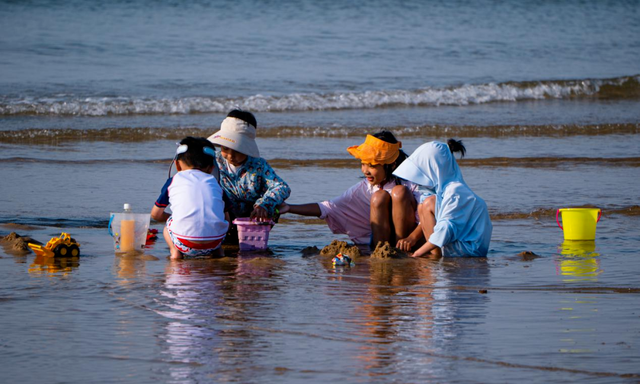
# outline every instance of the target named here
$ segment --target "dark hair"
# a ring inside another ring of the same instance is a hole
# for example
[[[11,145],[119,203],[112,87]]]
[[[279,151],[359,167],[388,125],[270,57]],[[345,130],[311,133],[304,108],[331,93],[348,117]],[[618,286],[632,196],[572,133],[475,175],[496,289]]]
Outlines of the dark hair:
[[[215,152],[215,147],[210,141],[202,137],[190,137],[190,136],[181,140],[179,144],[182,145],[187,145],[187,151],[176,156],[176,160],[180,160],[189,166],[201,170],[208,168],[214,165],[215,158],[211,154]],[[211,148],[212,151],[205,152],[205,148]]]
[[[390,164],[384,164],[383,169],[385,173],[385,179],[383,184],[390,180],[395,179],[397,185],[400,185],[400,180],[393,175],[393,171],[408,157],[406,153],[400,148],[398,158],[394,162]],[[394,144],[398,143],[398,141],[392,132],[384,130],[379,132],[372,135],[377,138],[388,143]]]
[[[455,152],[460,152],[461,154],[461,158],[465,156],[466,150],[466,149],[461,140],[456,140],[452,138],[450,138],[447,142],[447,144],[451,152],[451,153],[455,155]]]
[[[251,125],[255,128],[257,128],[257,121],[254,115],[250,112],[246,111],[237,108],[230,111],[227,115],[227,117],[234,117],[246,122]]]

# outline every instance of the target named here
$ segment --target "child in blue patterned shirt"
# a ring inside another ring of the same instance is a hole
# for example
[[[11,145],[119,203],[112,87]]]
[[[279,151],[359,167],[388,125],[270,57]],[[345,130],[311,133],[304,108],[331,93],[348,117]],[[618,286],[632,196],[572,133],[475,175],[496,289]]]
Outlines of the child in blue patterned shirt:
[[[278,176],[265,159],[261,158],[255,139],[257,123],[253,113],[234,108],[221,123],[221,129],[208,138],[213,144],[220,146],[221,150],[216,153],[216,159],[220,172],[220,183],[227,198],[227,205],[226,209],[230,216],[230,221],[240,217],[249,217],[255,220],[262,221],[277,220],[276,207],[284,202],[291,193],[290,188],[284,180]],[[227,237],[227,241],[237,241],[234,225]]]

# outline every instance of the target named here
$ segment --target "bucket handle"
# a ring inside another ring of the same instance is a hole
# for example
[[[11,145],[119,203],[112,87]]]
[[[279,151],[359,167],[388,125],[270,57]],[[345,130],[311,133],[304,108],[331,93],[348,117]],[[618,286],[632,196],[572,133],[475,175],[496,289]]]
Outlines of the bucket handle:
[[[112,237],[115,235],[113,235],[111,227],[113,219],[114,219],[115,215],[113,213],[110,217],[108,225],[108,232]]]
[[[602,215],[602,210],[600,209],[598,213],[598,217],[596,222],[597,224],[600,220]]]
[[[562,226],[559,221],[560,208],[559,210],[558,208],[556,215],[556,221],[559,227],[563,230],[564,230]]]

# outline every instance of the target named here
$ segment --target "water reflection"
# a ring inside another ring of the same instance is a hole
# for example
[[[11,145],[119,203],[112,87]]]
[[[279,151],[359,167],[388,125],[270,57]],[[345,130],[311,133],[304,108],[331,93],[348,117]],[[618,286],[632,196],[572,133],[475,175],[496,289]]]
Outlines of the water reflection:
[[[565,240],[558,249],[559,253],[556,258],[556,270],[558,275],[564,276],[563,282],[596,282],[598,276],[602,272],[600,268],[599,253],[595,252],[596,246],[594,241],[577,241]]]
[[[464,356],[482,353],[465,348],[461,341],[465,332],[479,332],[471,325],[483,322],[486,315],[488,296],[478,293],[478,287],[486,287],[489,283],[489,268],[486,258],[476,259],[442,259],[370,260],[366,295],[360,299],[361,304],[354,310],[364,313],[364,322],[359,328],[360,333],[377,342],[362,344],[357,359],[364,363],[363,367],[371,376],[388,375],[402,371],[413,364],[412,370],[421,370],[420,374],[434,375],[446,368],[441,364],[433,364],[433,355]]]
[[[434,324],[432,346],[434,352],[448,356],[453,356],[454,360],[448,359],[437,369],[440,373],[455,366],[455,357],[482,356],[485,352],[483,345],[469,344],[465,340],[481,340],[487,337],[485,327],[479,326],[486,322],[487,310],[491,295],[480,293],[490,285],[490,268],[487,258],[443,258],[439,264],[433,266],[437,273],[432,295],[434,301],[432,311]]]
[[[144,273],[145,269],[145,262],[139,257],[137,257],[141,255],[116,254],[116,270],[117,276],[123,279],[132,279],[136,277],[138,273]]]
[[[136,278],[140,276],[144,276],[147,272],[146,263],[149,261],[158,261],[159,259],[152,255],[142,253],[138,251],[132,251],[134,252],[120,253],[116,253],[115,258],[115,264],[114,266],[116,274],[120,279],[118,283],[125,285],[130,283],[134,283]]]
[[[79,268],[80,261],[80,257],[45,257],[41,255],[37,255],[34,259],[32,264],[29,267],[28,271],[30,275],[34,275],[57,274],[62,276],[66,276],[75,269]]]
[[[455,360],[434,358],[434,354],[480,355],[483,351],[463,341],[467,332],[480,332],[475,325],[484,321],[488,296],[478,293],[477,286],[486,287],[489,282],[489,270],[486,259],[442,261],[408,259],[379,261],[362,258],[351,268],[333,268],[330,260],[309,258],[281,259],[268,255],[239,255],[236,259],[168,261],[155,310],[164,319],[159,333],[160,345],[165,356],[167,373],[175,382],[212,381],[252,381],[256,374],[277,375],[287,373],[283,380],[294,382],[311,369],[329,375],[356,371],[365,376],[361,380],[403,372],[409,374],[440,373],[449,368],[446,362]]]
[[[275,275],[285,262],[262,254],[212,260],[171,260],[167,266],[165,280],[160,292],[162,307],[156,311],[168,320],[161,338],[164,342],[164,349],[170,360],[185,364],[173,364],[168,368],[173,379],[177,381],[192,380],[194,375],[201,376],[198,370],[214,371],[206,376],[213,381],[229,381],[238,374],[238,367],[249,368],[269,346],[270,341],[263,333],[251,326],[259,323],[264,325],[272,321],[281,321],[277,315],[278,299],[272,296],[278,294],[278,284],[274,283]]]
[[[391,348],[385,345],[412,339],[424,346],[430,344],[433,334],[433,299],[431,287],[436,283],[436,271],[423,263],[427,261],[416,259],[382,260],[371,259],[369,266],[370,275],[366,293],[359,310],[365,313],[365,320],[360,330],[364,335],[376,339],[380,343],[367,343],[360,346],[360,355],[356,357],[364,363],[364,369],[375,374],[389,373],[399,368],[402,357],[396,354],[397,348]]]
[[[562,353],[589,353],[594,351],[590,348],[585,348],[585,345],[591,345],[588,341],[592,335],[596,334],[597,330],[591,326],[595,315],[597,314],[599,305],[597,296],[586,296],[580,293],[576,293],[563,297],[559,304],[561,311],[567,314],[561,317],[565,320],[560,322],[561,328],[557,331],[564,336],[559,340],[564,347],[558,350]],[[603,272],[600,268],[600,254],[596,252],[595,241],[577,241],[565,240],[558,248],[558,253],[555,260],[557,275],[562,276],[563,282],[572,283],[597,282],[599,275]]]

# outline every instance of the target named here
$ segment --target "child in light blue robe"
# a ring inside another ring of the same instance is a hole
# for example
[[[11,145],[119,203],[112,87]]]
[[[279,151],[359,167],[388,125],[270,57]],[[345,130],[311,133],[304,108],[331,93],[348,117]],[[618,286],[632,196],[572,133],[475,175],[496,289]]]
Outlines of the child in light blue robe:
[[[420,185],[425,192],[418,210],[422,229],[427,241],[413,253],[413,256],[437,255],[450,256],[475,256],[486,257],[492,233],[492,225],[486,203],[466,185],[453,153],[459,151],[464,155],[465,149],[461,142],[454,140],[449,140],[448,144],[436,141],[423,144],[410,155],[392,174]]]

